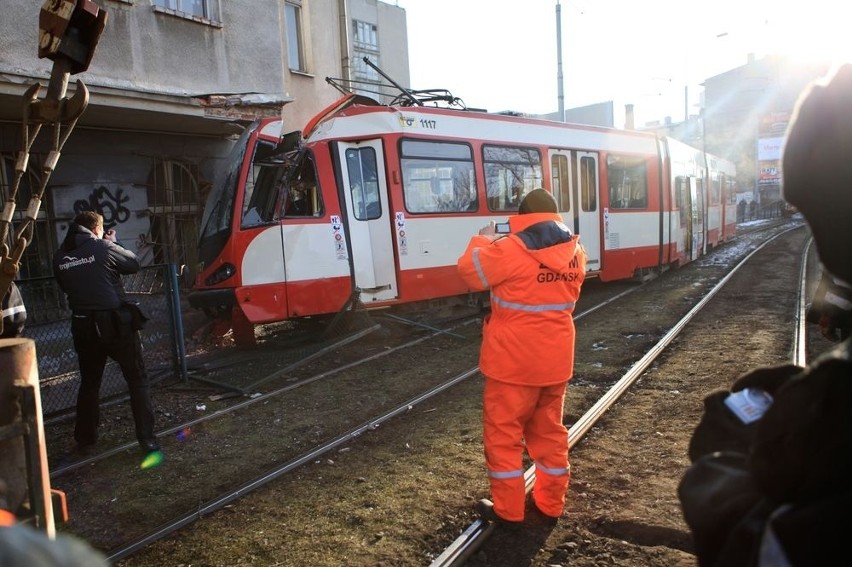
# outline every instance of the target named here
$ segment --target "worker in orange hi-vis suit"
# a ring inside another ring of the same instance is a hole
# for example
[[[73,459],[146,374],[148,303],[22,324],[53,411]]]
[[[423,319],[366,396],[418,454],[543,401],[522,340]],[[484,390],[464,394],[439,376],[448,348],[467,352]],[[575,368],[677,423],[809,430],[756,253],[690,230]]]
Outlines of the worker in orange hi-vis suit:
[[[570,476],[567,429],[562,423],[566,386],[573,373],[575,330],[572,314],[585,276],[586,256],[577,236],[563,223],[554,198],[544,189],[535,189],[523,197],[517,216],[509,217],[509,234],[497,233],[493,222],[472,237],[465,252],[458,260],[458,269],[465,282],[474,290],[491,290],[491,313],[485,318],[479,368],[485,377],[483,404],[483,428],[484,450],[493,502],[484,498],[476,506],[483,519],[509,525],[524,521],[526,500],[523,463],[524,445],[535,466],[536,478],[532,498],[533,508],[549,522],[555,522],[562,515]]]

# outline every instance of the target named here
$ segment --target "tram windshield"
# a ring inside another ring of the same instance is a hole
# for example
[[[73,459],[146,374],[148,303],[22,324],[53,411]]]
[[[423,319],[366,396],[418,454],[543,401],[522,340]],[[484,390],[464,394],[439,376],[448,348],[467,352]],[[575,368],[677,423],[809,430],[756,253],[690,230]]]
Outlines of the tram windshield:
[[[213,261],[227,241],[230,232],[233,207],[239,182],[241,166],[246,152],[249,137],[259,126],[259,122],[255,122],[243,132],[233,147],[220,172],[216,178],[207,199],[201,221],[201,231],[199,241],[199,259],[205,266]]]
[[[260,122],[255,122],[245,130],[233,147],[208,196],[201,222],[202,229],[199,241],[199,260],[206,265],[213,261],[225,245],[231,233],[235,207],[241,204],[240,228],[247,228],[277,221],[281,215],[288,216],[294,215],[295,206],[291,203],[301,199],[305,204],[303,214],[314,216],[322,209],[318,203],[317,190],[313,168],[294,167],[294,159],[298,153],[296,149],[300,135],[298,131],[285,135],[277,143],[261,140],[249,148],[249,138],[260,127]],[[243,166],[247,152],[252,152],[252,165],[248,176],[244,175]],[[287,203],[284,211],[280,212],[283,198]]]

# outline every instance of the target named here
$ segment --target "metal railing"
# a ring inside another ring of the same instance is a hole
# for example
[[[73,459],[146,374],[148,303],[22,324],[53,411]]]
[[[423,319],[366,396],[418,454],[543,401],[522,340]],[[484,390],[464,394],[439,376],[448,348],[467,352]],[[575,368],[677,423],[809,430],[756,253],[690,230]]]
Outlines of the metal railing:
[[[774,218],[778,218],[784,215],[787,209],[786,202],[780,200],[774,202],[762,205],[758,205],[756,201],[748,203],[741,201],[737,207],[737,222],[740,223],[750,221]]]

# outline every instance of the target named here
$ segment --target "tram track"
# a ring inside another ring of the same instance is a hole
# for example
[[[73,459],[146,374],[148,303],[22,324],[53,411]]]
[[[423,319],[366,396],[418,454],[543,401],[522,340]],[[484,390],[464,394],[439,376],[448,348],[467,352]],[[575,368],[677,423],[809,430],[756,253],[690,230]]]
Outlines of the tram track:
[[[414,339],[380,352],[314,375],[296,381],[265,393],[258,393],[241,401],[195,419],[179,423],[157,432],[158,439],[176,434],[214,419],[218,419],[229,414],[267,401],[272,398],[334,375],[341,372],[392,354],[399,350],[415,346],[436,336],[444,334],[446,331],[439,330],[429,335]],[[114,447],[72,463],[57,467],[51,471],[51,478],[57,478],[70,471],[89,465],[134,448],[137,443],[129,442]],[[267,382],[281,377],[315,358],[317,354],[322,354],[340,347],[364,335],[364,330],[342,339],[316,353],[303,358],[280,369],[274,371],[259,379],[254,385]],[[375,330],[375,326],[366,331]]]
[[[769,239],[747,255],[711,289],[639,360],[568,430],[569,449],[573,449],[597,422],[665,351],[673,341],[706,305],[728,282],[740,268],[765,246],[785,233],[779,233]],[[477,519],[431,563],[429,567],[457,567],[463,564],[493,532],[496,525],[481,519]],[[806,270],[808,249],[806,248],[801,258],[800,283],[796,312],[798,324],[794,326],[792,363],[805,365],[805,338],[803,317],[806,293],[807,277]],[[528,495],[533,488],[535,481],[535,466],[530,466],[524,473],[526,491]]]
[[[375,417],[320,446],[268,471],[232,490],[200,505],[195,509],[169,521],[148,533],[109,552],[107,558],[111,561],[118,561],[146,546],[219,509],[248,493],[356,438],[360,435],[376,428],[394,417],[411,410],[417,405],[439,394],[479,372],[479,367],[473,367],[413,398],[404,402],[383,415]],[[208,419],[218,418],[227,413],[256,403],[311,382],[389,354],[398,349],[411,347],[436,336],[449,334],[450,330],[426,327],[433,331],[430,335],[408,342],[378,354],[358,360],[349,364],[248,400],[195,421],[182,424],[163,431],[162,435],[178,432]],[[621,291],[578,313],[574,319],[578,320],[638,290],[641,286]],[[283,373],[283,369],[272,373],[257,382],[265,382]],[[127,448],[126,446],[110,451],[106,456]],[[85,461],[76,465],[82,467]]]
[[[798,360],[797,353],[814,354],[827,346],[815,332],[807,332],[801,314],[807,298],[811,297],[818,272],[804,260],[811,255],[806,245],[798,260],[780,251],[805,237],[804,231],[785,234],[783,244],[768,242],[759,259],[751,258],[739,271],[725,278],[726,286],[705,306],[623,395],[588,429],[582,423],[592,420],[592,408],[568,430],[572,454],[572,479],[567,514],[569,526],[560,533],[562,543],[549,547],[542,541],[536,542],[540,550],[533,560],[525,556],[523,565],[575,565],[583,567],[602,564],[664,566],[695,565],[691,539],[681,516],[676,483],[688,465],[685,451],[692,431],[701,416],[703,397],[719,389],[727,389],[739,375],[750,369]],[[504,567],[518,564],[519,554],[512,550],[524,547],[524,538],[513,539],[504,532],[495,537],[469,537],[468,547],[480,546],[478,551],[461,552],[448,547],[432,565],[458,565]],[[721,314],[730,314],[729,319],[719,319]]]
[[[224,498],[228,498],[228,495],[236,495],[238,498],[244,496],[247,492],[241,488],[236,490],[232,488],[223,493],[218,496],[204,500],[207,504],[200,505],[195,507],[195,513],[193,517],[197,518],[208,513],[213,511],[215,506],[216,509],[227,503],[220,501]],[[135,552],[138,549],[142,549],[137,545],[140,541],[144,542],[144,547],[163,537],[172,532],[180,526],[178,526],[173,529],[167,530],[155,539],[145,536],[141,538],[138,537],[134,540],[130,539],[132,549],[127,547],[129,545],[126,540],[123,546],[112,547],[111,558],[118,559],[126,554]],[[323,453],[331,450],[343,444],[348,440],[360,436],[361,432],[371,430],[369,424],[375,420],[368,420],[360,426],[349,430],[341,436],[334,438],[326,444],[326,449]],[[307,450],[301,453],[302,457],[291,459],[281,465],[270,470],[278,470],[286,468],[289,464],[291,466],[290,470],[302,464],[317,458],[320,454],[315,451]],[[401,410],[397,413],[393,413],[402,406],[398,406],[394,411],[386,412],[382,415],[388,415],[388,419],[392,418],[400,413],[406,413],[406,410]],[[252,479],[239,486],[243,487],[252,486],[252,490],[255,486],[257,479]],[[180,515],[176,521],[173,517],[171,522],[160,523],[159,526],[167,526],[171,523],[172,524],[180,523]],[[416,398],[411,398],[402,405],[407,407],[415,405],[409,402]],[[270,476],[270,471],[256,478],[260,479]],[[604,308],[595,306],[587,311],[591,312]],[[321,449],[323,445],[311,446],[317,450]],[[169,434],[180,428],[176,427],[172,430],[169,430]],[[616,301],[618,298],[611,298],[610,301]],[[418,399],[417,404],[423,401]],[[188,519],[191,515],[185,514]],[[207,503],[211,506],[208,510]],[[635,289],[641,289],[638,285]],[[618,294],[620,298],[624,294]],[[448,339],[445,336],[441,338]],[[463,372],[458,374],[462,376]],[[295,463],[299,460],[299,464]],[[389,415],[391,412],[394,415]],[[230,503],[232,500],[228,500]],[[368,429],[363,429],[365,427]],[[203,511],[203,513],[198,512]]]

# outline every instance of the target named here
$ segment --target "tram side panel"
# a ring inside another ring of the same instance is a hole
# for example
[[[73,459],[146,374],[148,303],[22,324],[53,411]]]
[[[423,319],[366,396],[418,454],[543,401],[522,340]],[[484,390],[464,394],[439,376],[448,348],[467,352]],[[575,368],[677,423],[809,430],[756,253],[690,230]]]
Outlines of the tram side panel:
[[[601,187],[600,197],[602,216],[602,266],[599,276],[603,282],[631,278],[641,275],[644,271],[658,267],[660,260],[660,208],[664,206],[659,194],[660,172],[659,160],[656,154],[639,155],[617,154],[608,153],[602,156]]]
[[[713,247],[723,243],[734,236],[736,225],[736,199],[733,186],[735,174],[735,166],[729,161],[707,153],[706,160],[708,167],[708,176],[710,180],[710,190],[708,194],[708,217],[707,236],[708,246]]]
[[[276,138],[256,135],[250,139],[233,198],[233,209],[227,242],[212,264],[199,273],[199,291],[194,292],[196,304],[210,303],[210,297],[231,295],[234,307],[251,323],[265,323],[314,314],[334,312],[344,305],[351,291],[347,251],[340,210],[329,175],[321,172],[331,169],[327,155],[316,160],[313,152],[305,152],[295,169],[289,169],[281,153],[275,152]],[[210,278],[223,265],[233,265],[235,274],[218,281]],[[261,130],[275,131],[267,126]]]
[[[718,162],[721,175],[721,183],[723,203],[722,208],[722,235],[721,240],[724,242],[734,238],[736,234],[737,212],[737,207],[736,196],[737,192],[736,181],[736,168],[734,164],[727,160],[720,158]]]
[[[705,186],[705,178],[706,170],[703,152],[672,138],[665,138],[665,146],[670,162],[670,170],[668,182],[672,189],[674,197],[672,205],[672,241],[673,245],[672,264],[676,266],[683,266],[704,254],[706,243],[706,205],[707,194]]]
[[[280,135],[281,121],[265,121],[249,138],[237,182],[221,190],[232,190],[230,226],[216,233],[216,239],[228,238],[217,258],[207,254],[209,266],[199,273],[198,295],[206,295],[214,304],[225,297],[252,324],[337,312],[357,289],[364,303],[378,306],[469,294],[454,266],[471,236],[490,220],[501,222],[517,212],[518,198],[531,189],[543,187],[555,195],[564,219],[601,260],[596,274],[604,281],[631,278],[651,269],[686,263],[703,252],[705,219],[702,157],[694,148],[650,135],[484,115],[463,115],[430,109],[396,111],[385,107],[352,107],[334,114],[334,120],[318,121],[300,147],[287,147]]]
[[[517,204],[511,200],[512,179],[523,185],[519,192],[541,186],[541,167],[538,152],[526,152],[509,144],[487,144],[473,137],[461,139],[457,137],[418,136],[405,132],[386,144],[388,155],[388,180],[393,208],[393,227],[402,296],[406,302],[462,295],[472,292],[458,275],[456,263],[473,234],[490,221],[505,222],[508,216],[515,214]],[[500,166],[488,165],[488,156],[497,153],[501,158]]]

